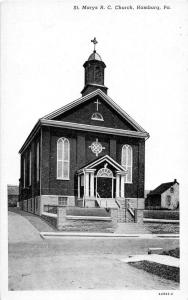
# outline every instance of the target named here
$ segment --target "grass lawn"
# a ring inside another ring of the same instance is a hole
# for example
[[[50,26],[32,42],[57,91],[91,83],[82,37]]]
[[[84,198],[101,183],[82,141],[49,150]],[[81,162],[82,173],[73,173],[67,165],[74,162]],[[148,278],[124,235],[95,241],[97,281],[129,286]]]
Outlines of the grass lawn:
[[[176,248],[171,250],[165,251],[163,251],[163,255],[168,255],[176,258],[180,258],[180,248]]]
[[[175,220],[179,220],[179,210],[144,210],[144,218],[158,219]]]
[[[179,234],[179,224],[175,224],[159,223],[144,223],[144,227],[150,231],[151,233],[158,234],[165,234],[172,233]]]
[[[61,231],[72,232],[76,231],[79,232],[95,232],[108,233],[112,233],[114,232],[116,228],[116,224],[112,223],[114,222],[106,221],[94,221],[76,220],[69,220],[71,221],[67,221],[66,223],[61,230]]]
[[[141,261],[137,262],[134,262],[128,263],[135,267],[139,269],[141,269],[145,271],[159,276],[166,279],[171,280],[178,282],[180,281],[180,275],[179,268],[165,265],[149,261]]]

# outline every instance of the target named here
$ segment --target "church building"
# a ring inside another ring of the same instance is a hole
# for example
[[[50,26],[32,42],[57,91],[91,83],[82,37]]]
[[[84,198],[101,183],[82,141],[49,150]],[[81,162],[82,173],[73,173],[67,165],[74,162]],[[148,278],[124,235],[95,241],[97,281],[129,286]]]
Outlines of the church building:
[[[20,195],[20,207],[26,211],[41,215],[46,205],[61,205],[85,207],[104,207],[108,208],[119,207],[129,207],[130,211],[136,209],[144,209],[145,153],[145,142],[149,135],[144,129],[108,96],[108,89],[104,83],[105,70],[106,66],[101,57],[96,51],[95,47],[97,42],[94,37],[94,51],[83,65],[85,74],[85,85],[81,92],[82,97],[43,117],[36,123],[19,152],[21,158]]]

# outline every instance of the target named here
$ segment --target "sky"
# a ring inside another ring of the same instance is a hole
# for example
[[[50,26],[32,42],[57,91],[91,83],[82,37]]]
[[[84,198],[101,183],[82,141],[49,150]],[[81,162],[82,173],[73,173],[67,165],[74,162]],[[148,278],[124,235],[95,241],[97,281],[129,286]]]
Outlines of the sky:
[[[184,154],[186,154],[186,132],[188,128],[186,112],[188,91],[187,84],[188,60],[187,49],[188,23],[186,14],[187,2],[183,0],[170,2],[171,9],[163,9],[163,1],[150,1],[150,5],[161,5],[162,10],[118,10],[114,8],[117,4],[126,5],[123,1],[111,1],[112,10],[83,10],[81,1],[66,1],[14,1],[1,3],[1,58],[2,68],[1,85],[2,89],[1,114],[1,137],[2,141],[1,160],[4,182],[8,184],[18,184],[20,172],[19,150],[38,119],[58,108],[80,97],[80,93],[84,85],[84,72],[83,63],[87,60],[93,49],[92,39],[96,37],[98,41],[97,51],[101,56],[106,65],[105,74],[105,85],[109,88],[108,95],[119,105],[149,133],[150,137],[146,142],[146,154],[145,189],[152,189],[163,182],[172,181],[176,178],[181,182],[186,174]],[[102,1],[87,1],[87,3],[99,5]],[[79,5],[78,11],[73,9],[73,5]],[[106,0],[101,4],[105,5],[109,4]],[[130,2],[136,6],[136,2]],[[144,1],[140,4],[148,4]]]

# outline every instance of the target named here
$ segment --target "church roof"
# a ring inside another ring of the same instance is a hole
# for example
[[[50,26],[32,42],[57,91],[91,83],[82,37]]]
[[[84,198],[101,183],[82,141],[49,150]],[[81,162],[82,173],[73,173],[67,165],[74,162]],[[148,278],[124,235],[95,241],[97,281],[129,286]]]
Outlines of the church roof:
[[[95,51],[89,56],[88,61],[95,60],[102,61],[102,59],[100,55]]]
[[[178,183],[176,180],[176,178],[173,182],[169,182],[163,183],[153,190],[147,195],[148,197],[154,195],[160,195],[171,187],[176,183]]]
[[[21,148],[19,152],[22,153],[27,146],[38,131],[41,126],[49,126],[79,130],[93,132],[98,132],[106,134],[113,134],[122,136],[126,136],[142,138],[146,139],[149,138],[149,133],[147,132],[132,118],[118,105],[112,100],[109,96],[99,89],[94,91],[76,100],[75,100],[68,104],[39,119],[27,138],[25,142]],[[132,125],[135,130],[129,130],[100,126],[85,124],[69,122],[64,121],[60,121],[53,119],[70,110],[75,108],[79,105],[88,101],[96,96],[99,96],[112,108],[127,122]]]

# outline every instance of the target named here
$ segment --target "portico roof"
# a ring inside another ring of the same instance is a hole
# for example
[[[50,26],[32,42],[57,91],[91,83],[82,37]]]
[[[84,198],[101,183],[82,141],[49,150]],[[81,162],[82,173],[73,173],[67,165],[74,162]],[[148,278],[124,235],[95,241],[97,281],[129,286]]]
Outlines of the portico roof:
[[[107,163],[115,168],[117,172],[121,174],[121,173],[125,173],[127,172],[126,169],[108,155],[106,155],[96,159],[88,164],[84,166],[77,171],[78,174],[84,173],[86,171],[90,171],[91,169],[95,169],[96,166],[102,163]]]

